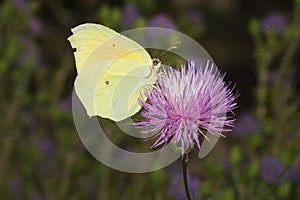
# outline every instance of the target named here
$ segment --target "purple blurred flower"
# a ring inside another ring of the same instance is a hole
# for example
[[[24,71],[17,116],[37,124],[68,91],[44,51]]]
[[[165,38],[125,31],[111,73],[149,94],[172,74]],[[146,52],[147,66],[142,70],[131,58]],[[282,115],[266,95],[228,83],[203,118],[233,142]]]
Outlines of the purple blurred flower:
[[[26,63],[33,55],[36,49],[36,46],[34,42],[31,38],[23,37],[25,38],[21,38],[21,49],[22,47],[21,53],[18,58],[18,63],[22,65]]]
[[[263,156],[260,161],[260,167],[261,177],[266,181],[273,184],[277,181],[283,171],[283,166],[279,159],[276,157],[267,156]]]
[[[189,21],[193,24],[197,26],[202,29],[204,25],[203,19],[202,15],[199,12],[195,11],[191,11],[193,12],[189,12],[188,17]]]
[[[28,6],[28,4],[27,0],[13,0],[13,3],[16,8],[21,10],[25,10]]]
[[[268,84],[272,85],[273,84],[277,81],[278,77],[278,71],[276,70],[270,70],[267,81],[268,83]]]
[[[177,200],[186,200],[187,198],[185,193],[184,184],[183,178],[182,175],[177,175],[172,178],[170,187],[169,188],[169,192],[172,197],[172,199]],[[187,176],[188,178],[189,188],[191,195],[193,198],[194,199],[199,199],[200,197],[200,181],[196,178],[190,175],[190,173],[189,172]]]
[[[228,154],[224,154],[226,155],[223,155],[221,159],[221,163],[223,167],[223,169],[227,171],[231,171],[232,169],[232,165],[230,161],[229,155]]]
[[[31,17],[29,24],[30,28],[30,30],[31,30],[33,34],[39,34],[41,31],[41,22],[39,18],[35,16]]]
[[[61,101],[60,100],[59,106],[62,111],[67,113],[72,111],[72,97],[70,94],[70,96],[66,98]]]
[[[147,120],[135,123],[141,127],[150,127],[150,130],[142,131],[146,134],[153,134],[153,132],[160,131],[153,137],[160,136],[152,146],[153,148],[170,142],[180,148],[183,154],[194,147],[194,142],[200,149],[200,144],[201,136],[207,139],[206,130],[211,134],[218,136],[225,136],[221,133],[230,131],[235,120],[226,116],[226,112],[231,112],[237,106],[234,102],[236,96],[229,87],[224,85],[223,77],[218,77],[215,73],[215,68],[207,62],[207,66],[203,67],[191,60],[186,66],[182,66],[181,71],[177,71],[171,68],[162,70],[163,74],[158,80],[154,88],[145,92],[146,96],[149,100],[149,103],[140,99],[141,103],[144,108],[142,115]]]
[[[299,171],[296,166],[291,166],[289,169],[287,175],[288,173],[288,177],[291,181],[292,182],[296,183],[297,182],[299,177],[298,178],[299,174]]]
[[[233,130],[233,135],[248,135],[256,133],[260,130],[260,125],[258,121],[254,115],[249,113],[243,113],[237,120],[235,128]]]
[[[9,182],[9,186],[10,190],[13,195],[18,195],[21,191],[23,186],[23,182],[22,179],[21,179],[17,177],[12,177]]]
[[[40,162],[40,166],[38,172],[39,176],[49,176],[49,175],[53,174],[56,169],[57,165],[56,158],[56,145],[52,139],[45,137],[38,139],[38,144],[37,144],[42,156]]]
[[[128,5],[124,6],[124,7],[122,11],[122,26],[126,28],[131,27],[135,23],[139,16],[139,12],[138,8],[134,5]]]
[[[272,31],[276,32],[277,33],[282,33],[286,30],[287,26],[287,22],[286,18],[282,15],[278,13],[273,13],[262,19],[261,24],[261,28],[263,32]]]
[[[157,15],[153,17],[148,21],[147,26],[152,27],[160,27],[164,28],[173,29],[175,30],[176,29],[176,25],[174,23],[169,17],[164,14],[160,14],[158,15]]]
[[[56,152],[56,148],[55,144],[53,140],[49,138],[41,138],[38,142],[38,146],[40,150],[42,153],[43,157],[48,158],[48,157],[52,157],[54,156]]]

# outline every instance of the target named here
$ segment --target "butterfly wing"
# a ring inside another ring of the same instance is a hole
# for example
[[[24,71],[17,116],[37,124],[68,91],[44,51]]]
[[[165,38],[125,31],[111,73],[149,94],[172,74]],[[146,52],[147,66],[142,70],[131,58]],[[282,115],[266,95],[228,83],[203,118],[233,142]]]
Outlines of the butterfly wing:
[[[67,39],[70,41],[72,48],[77,49],[74,53],[78,73],[86,60],[89,56],[88,62],[84,65],[91,65],[95,62],[120,58],[138,61],[142,63],[149,64],[152,62],[150,56],[144,48],[134,41],[118,33],[113,30],[106,27],[98,24],[87,23],[78,26],[72,29],[73,34]],[[89,55],[93,52],[95,56],[93,57]],[[98,49],[97,46],[102,46]]]
[[[85,24],[72,29],[73,35],[69,39],[73,48],[76,48],[75,56],[78,75],[75,82],[75,89],[78,96],[86,109],[89,116],[96,115],[116,121],[120,121],[128,117],[133,115],[140,110],[141,106],[139,104],[138,99],[144,92],[145,88],[149,88],[157,80],[156,73],[152,73],[151,67],[152,63],[151,58],[144,48],[132,40],[106,27],[95,24]]]
[[[104,118],[108,118],[114,121],[120,121],[138,112],[142,108],[138,102],[139,97],[145,98],[144,92],[145,88],[149,88],[156,80],[156,76],[152,75],[149,77],[147,76],[151,73],[148,67],[139,62],[123,59],[118,59],[113,62],[109,61],[102,61],[89,66],[82,69],[75,81],[75,89],[78,96],[85,107],[89,116],[93,116],[97,115]],[[120,71],[116,70],[116,69],[126,66],[127,72],[126,70]],[[103,72],[102,69],[104,69],[98,65],[107,66]]]

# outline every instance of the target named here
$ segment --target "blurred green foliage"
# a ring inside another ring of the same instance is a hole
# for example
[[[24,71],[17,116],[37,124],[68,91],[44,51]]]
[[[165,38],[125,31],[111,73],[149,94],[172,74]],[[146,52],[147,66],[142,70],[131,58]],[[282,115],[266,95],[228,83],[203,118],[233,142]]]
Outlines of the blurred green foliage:
[[[252,113],[257,120],[260,127],[249,135],[246,126],[221,140],[210,155],[200,161],[193,153],[188,164],[192,175],[200,181],[200,189],[201,199],[300,199],[299,146],[300,141],[299,78],[300,1],[271,1],[274,5],[259,1],[239,2],[231,0],[209,1],[139,1],[135,0],[107,2],[94,0],[84,1],[49,1],[5,0],[0,2],[0,117],[1,150],[0,155],[0,199],[124,199],[172,199],[170,192],[171,181],[179,172],[172,170],[172,166],[177,168],[180,161],[165,169],[145,174],[129,174],[116,171],[105,166],[92,157],[82,145],[74,127],[71,109],[71,95],[76,74],[72,50],[66,39],[71,33],[69,28],[85,22],[100,23],[119,31],[148,25],[155,16],[165,16],[168,22],[161,26],[174,26],[178,30],[194,38],[208,50],[220,68],[227,71],[226,79],[236,82],[240,94],[237,112],[237,123],[242,123],[239,119],[245,113]],[[105,130],[115,143],[131,149],[143,150],[146,143],[149,147],[152,141],[137,141],[124,135],[120,136],[120,132],[113,123],[107,120],[100,120]],[[274,28],[264,28],[263,17],[275,10],[287,19],[284,30]],[[269,165],[264,171],[263,156],[274,157],[279,160],[270,162],[283,166]],[[180,65],[182,60],[173,60],[170,53],[164,59],[172,65]],[[126,6],[134,6],[134,10],[125,15]],[[275,182],[270,181],[268,176],[280,176]],[[244,122],[250,126],[254,126],[252,120]],[[150,52],[156,55],[156,51]]]

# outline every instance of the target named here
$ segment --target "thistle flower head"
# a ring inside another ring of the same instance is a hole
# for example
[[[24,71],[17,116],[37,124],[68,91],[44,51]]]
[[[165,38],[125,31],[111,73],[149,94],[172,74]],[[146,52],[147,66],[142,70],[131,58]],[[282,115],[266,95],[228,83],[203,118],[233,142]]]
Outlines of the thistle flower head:
[[[199,150],[202,136],[207,139],[206,133],[222,136],[222,132],[230,131],[233,126],[234,119],[226,116],[226,112],[230,112],[237,106],[234,102],[236,96],[228,86],[224,85],[223,76],[218,76],[216,67],[208,62],[206,66],[202,66],[190,60],[186,65],[181,67],[181,72],[171,68],[161,70],[164,73],[159,78],[154,88],[147,90],[145,94],[149,101],[139,100],[144,108],[142,115],[146,121],[137,122],[138,127],[146,127],[151,128],[143,132],[146,134],[151,134],[154,132],[159,132],[153,137],[159,137],[152,147],[156,147],[170,142],[181,149],[182,155],[196,146]]]

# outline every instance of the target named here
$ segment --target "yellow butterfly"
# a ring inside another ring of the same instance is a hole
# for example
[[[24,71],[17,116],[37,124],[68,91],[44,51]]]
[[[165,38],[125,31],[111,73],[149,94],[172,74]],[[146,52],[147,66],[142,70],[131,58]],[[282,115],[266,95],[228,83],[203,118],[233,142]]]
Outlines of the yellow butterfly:
[[[76,63],[76,67],[78,75],[75,81],[75,91],[90,117],[97,115],[101,117],[110,119],[117,122],[127,118],[138,112],[142,108],[138,100],[140,97],[145,98],[144,92],[146,88],[150,88],[156,81],[158,77],[158,70],[162,63],[157,59],[152,59],[144,48],[134,41],[104,26],[97,24],[87,23],[78,26],[72,29],[73,34],[68,38],[72,47],[76,49],[74,53]]]

